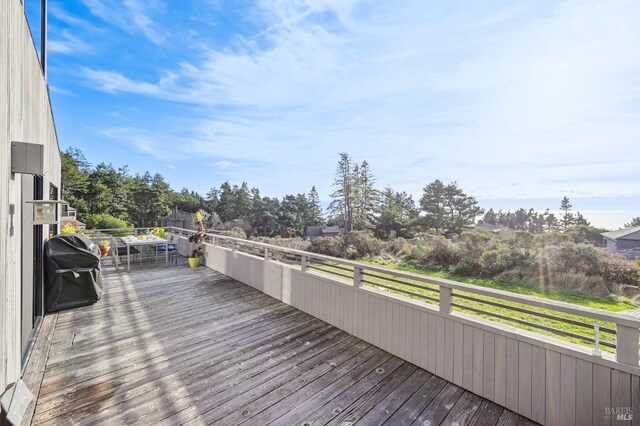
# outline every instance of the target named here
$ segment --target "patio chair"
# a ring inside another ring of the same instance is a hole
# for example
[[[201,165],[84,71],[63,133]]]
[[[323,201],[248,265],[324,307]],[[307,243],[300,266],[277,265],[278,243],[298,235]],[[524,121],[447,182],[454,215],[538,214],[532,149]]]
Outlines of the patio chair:
[[[174,244],[173,245],[174,239],[174,235],[172,235],[168,240],[167,244],[159,244],[154,246],[156,263],[157,265],[158,258],[160,255],[164,255],[166,250],[168,253],[169,261],[173,261],[177,266],[177,250]]]
[[[123,263],[122,258],[127,256],[127,246],[123,244],[118,245],[118,240],[114,237],[112,240],[112,249],[114,257],[116,264],[116,270],[120,263]],[[141,265],[140,251],[134,247],[129,247],[129,253],[132,257],[135,262],[137,256]]]

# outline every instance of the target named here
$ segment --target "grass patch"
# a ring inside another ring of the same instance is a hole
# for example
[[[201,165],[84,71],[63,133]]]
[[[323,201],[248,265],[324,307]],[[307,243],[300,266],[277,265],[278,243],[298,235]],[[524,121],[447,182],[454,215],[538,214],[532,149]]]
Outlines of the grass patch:
[[[388,261],[365,259],[359,259],[360,262],[367,263],[391,269],[439,278],[443,278],[484,287],[547,299],[616,312],[637,308],[637,306],[630,300],[621,298],[615,299],[611,297],[603,299],[578,295],[571,293],[559,291],[551,291],[543,289],[539,289],[523,285],[488,279],[474,278],[464,277],[440,271],[434,271]]]

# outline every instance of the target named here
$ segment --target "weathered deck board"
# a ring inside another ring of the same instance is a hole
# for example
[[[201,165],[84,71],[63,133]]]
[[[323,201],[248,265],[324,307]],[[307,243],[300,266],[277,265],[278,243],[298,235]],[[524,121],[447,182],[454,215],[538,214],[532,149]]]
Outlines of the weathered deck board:
[[[181,265],[118,273],[105,267],[104,297],[94,305],[59,313],[50,340],[51,344],[32,424],[281,424],[316,425],[349,423],[354,424],[418,424],[456,421],[460,423],[505,424],[527,423],[522,418],[413,365],[249,287],[205,268],[191,269]],[[438,353],[430,348],[412,348],[425,351],[424,355]]]

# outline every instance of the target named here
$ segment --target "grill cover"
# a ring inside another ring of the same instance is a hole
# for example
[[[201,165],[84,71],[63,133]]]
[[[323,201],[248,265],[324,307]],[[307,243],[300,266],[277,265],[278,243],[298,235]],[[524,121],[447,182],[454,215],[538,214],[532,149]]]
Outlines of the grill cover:
[[[97,245],[82,234],[65,234],[56,236],[48,240],[45,246],[45,292],[46,308],[48,312],[93,304],[102,296],[102,277],[100,261],[100,251]]]

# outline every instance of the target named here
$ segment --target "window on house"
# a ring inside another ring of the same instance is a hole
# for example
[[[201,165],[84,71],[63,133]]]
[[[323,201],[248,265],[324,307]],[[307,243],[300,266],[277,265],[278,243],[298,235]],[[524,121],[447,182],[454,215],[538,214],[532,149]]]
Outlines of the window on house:
[[[58,187],[53,184],[50,183],[49,198],[49,200],[58,200],[59,192]],[[56,224],[54,225],[49,225],[49,236],[50,238],[58,234],[58,225]],[[57,222],[59,219],[59,211],[57,205],[56,207],[55,218]]]

